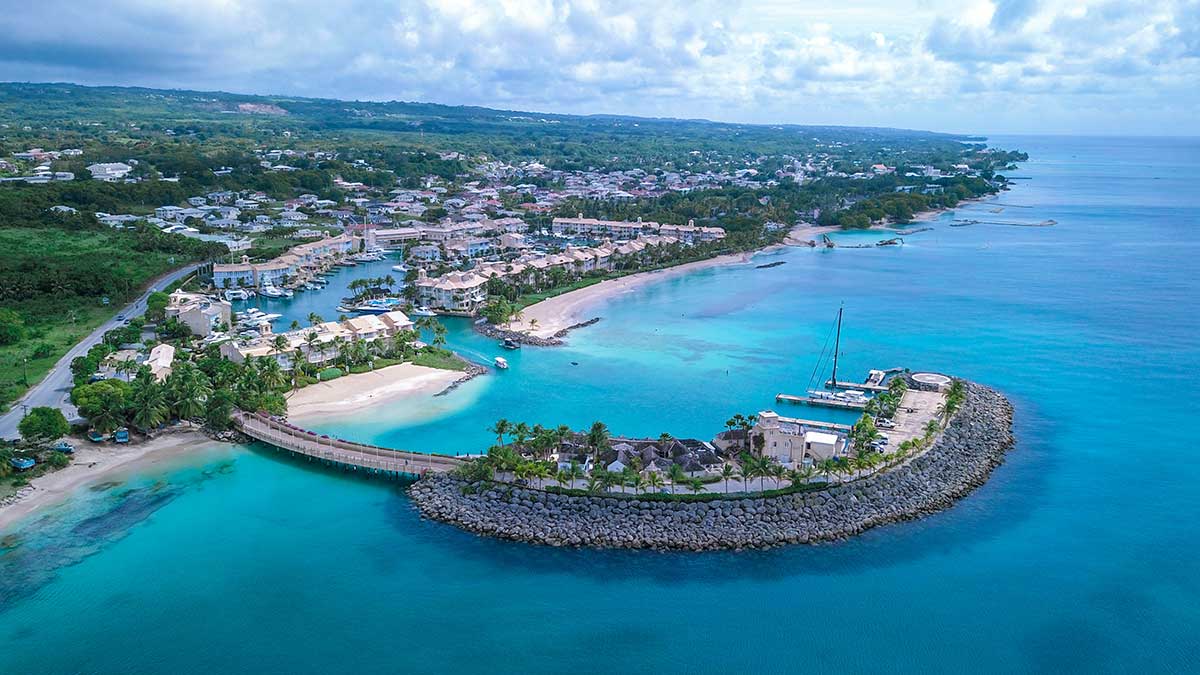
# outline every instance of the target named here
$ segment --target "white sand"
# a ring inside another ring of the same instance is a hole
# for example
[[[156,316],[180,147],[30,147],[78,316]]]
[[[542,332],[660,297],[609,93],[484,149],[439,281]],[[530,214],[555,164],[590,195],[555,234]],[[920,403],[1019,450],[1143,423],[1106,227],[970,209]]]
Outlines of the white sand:
[[[544,300],[524,309],[521,320],[510,322],[505,328],[544,338],[552,337],[558,331],[595,317],[588,315],[591,308],[613,297],[630,292],[645,285],[703,269],[732,264],[748,262],[755,253],[739,253],[726,255],[653,271],[638,273],[605,281]],[[530,325],[533,320],[537,321],[536,328],[531,330]]]
[[[353,412],[369,407],[417,396],[434,394],[444,389],[462,376],[462,372],[415,365],[410,363],[404,363],[361,374],[348,375],[326,382],[307,386],[290,396],[288,403],[288,417],[294,422],[302,419]]]
[[[112,443],[93,444],[85,440],[72,439],[76,449],[69,466],[34,479],[30,484],[31,490],[14,503],[0,507],[0,532],[37,510],[63,501],[78,489],[114,473],[119,469],[140,470],[163,463],[201,445],[211,445],[217,443],[195,430],[181,428],[141,442],[120,445]]]

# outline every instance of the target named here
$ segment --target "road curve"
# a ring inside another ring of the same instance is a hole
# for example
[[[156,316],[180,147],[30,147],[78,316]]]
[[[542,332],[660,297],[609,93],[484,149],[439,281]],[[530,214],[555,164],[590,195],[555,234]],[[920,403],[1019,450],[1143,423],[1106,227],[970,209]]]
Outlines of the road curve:
[[[42,380],[34,385],[22,398],[13,403],[9,411],[0,416],[0,438],[15,439],[19,437],[18,424],[28,408],[47,406],[61,408],[69,421],[78,420],[78,410],[68,401],[73,382],[70,365],[75,357],[85,355],[89,349],[100,341],[104,333],[124,324],[115,317],[121,314],[127,318],[143,314],[146,310],[148,297],[151,293],[162,290],[199,269],[203,264],[193,264],[169,273],[154,280],[139,297],[97,328],[85,338],[74,346],[56,363]]]

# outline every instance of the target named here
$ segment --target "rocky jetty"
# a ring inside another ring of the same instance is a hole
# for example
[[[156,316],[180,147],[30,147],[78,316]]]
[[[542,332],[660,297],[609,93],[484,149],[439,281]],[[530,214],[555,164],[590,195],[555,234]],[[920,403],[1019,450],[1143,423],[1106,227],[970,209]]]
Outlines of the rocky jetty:
[[[449,523],[479,534],[546,545],[687,550],[765,548],[788,544],[835,541],[856,535],[875,526],[918,518],[948,507],[985,482],[1012,446],[1012,407],[1002,394],[980,385],[968,383],[965,403],[931,448],[904,464],[849,483],[832,485],[827,489],[768,498],[748,496],[696,502],[647,500],[608,496],[571,496],[493,483],[469,483],[446,475],[423,478],[408,490],[423,517]]]
[[[571,325],[556,332],[553,337],[545,338],[506,329],[487,323],[475,324],[474,329],[479,333],[486,336],[502,340],[509,339],[517,343],[532,346],[560,346],[564,343],[562,339],[572,330],[592,325],[600,321],[600,317],[595,317],[591,319]]]
[[[434,395],[436,397],[447,395],[466,382],[489,371],[487,368],[478,364],[462,359],[465,364],[462,375],[445,388]]]

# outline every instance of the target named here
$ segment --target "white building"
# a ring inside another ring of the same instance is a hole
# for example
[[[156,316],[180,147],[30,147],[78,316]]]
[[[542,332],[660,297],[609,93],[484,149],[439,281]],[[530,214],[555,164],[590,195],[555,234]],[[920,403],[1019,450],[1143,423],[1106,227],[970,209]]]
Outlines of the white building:
[[[115,163],[98,163],[90,165],[86,167],[94,179],[109,182],[120,180],[124,179],[132,170],[133,167],[125,163],[117,162]]]

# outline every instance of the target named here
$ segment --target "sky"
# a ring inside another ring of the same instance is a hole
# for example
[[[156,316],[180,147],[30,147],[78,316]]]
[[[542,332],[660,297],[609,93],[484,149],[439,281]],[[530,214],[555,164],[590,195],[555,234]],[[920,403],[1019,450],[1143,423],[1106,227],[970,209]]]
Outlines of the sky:
[[[547,112],[701,118],[735,122],[888,126],[965,133],[1037,133],[1199,135],[1200,127],[1200,0],[1091,1],[1087,0],[844,0],[835,3],[798,0],[131,0],[40,0],[0,14],[0,81],[127,85],[364,100],[406,100]]]

